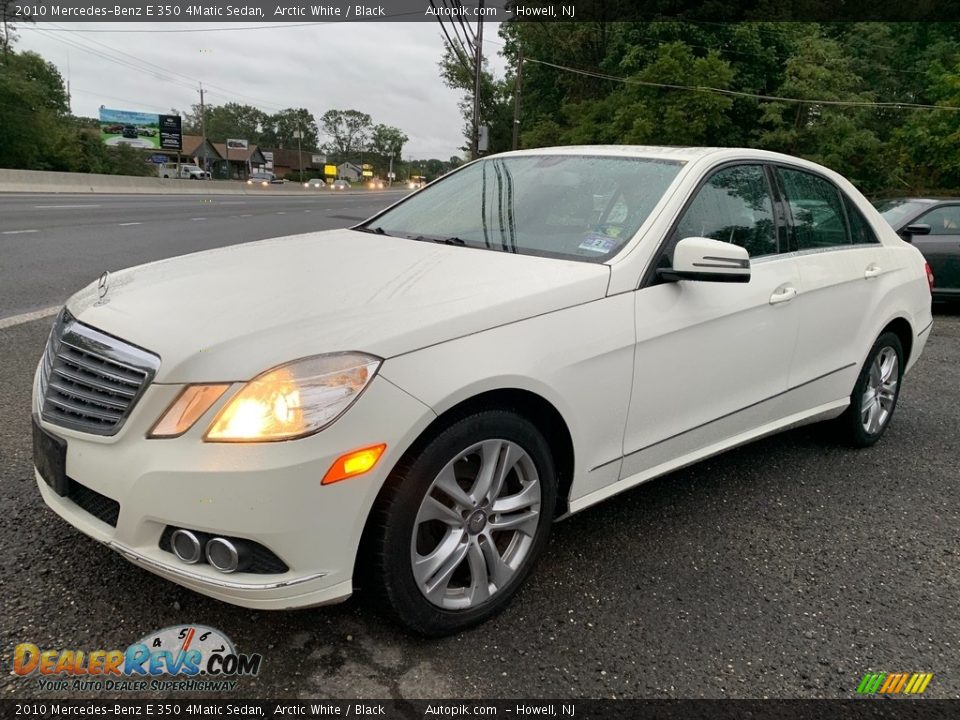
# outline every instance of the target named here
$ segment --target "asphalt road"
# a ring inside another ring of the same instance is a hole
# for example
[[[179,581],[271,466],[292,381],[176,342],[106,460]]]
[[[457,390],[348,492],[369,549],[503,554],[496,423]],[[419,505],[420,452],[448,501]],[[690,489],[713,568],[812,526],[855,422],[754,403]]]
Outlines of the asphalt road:
[[[409,191],[317,191],[315,195],[293,196],[271,194],[271,188],[265,188],[262,196],[91,195],[0,194],[0,319],[56,305],[107,270],[111,271],[154,260],[242,242],[353,225],[404,196]]]
[[[556,525],[546,556],[512,606],[494,621],[468,633],[436,641],[411,637],[379,617],[362,599],[324,608],[276,613],[243,610],[202,597],[147,573],[74,530],[43,506],[34,484],[29,436],[29,383],[49,328],[49,318],[0,329],[0,660],[9,671],[15,644],[30,641],[44,648],[113,649],[169,625],[200,622],[223,630],[241,650],[265,655],[260,677],[244,680],[234,697],[467,697],[490,698],[555,697],[830,697],[851,698],[865,671],[934,672],[926,697],[960,699],[960,454],[956,438],[960,420],[960,310],[939,308],[926,354],[905,382],[896,416],[885,438],[873,449],[854,451],[836,445],[827,427],[804,428],[758,442],[634,489]],[[88,263],[77,275],[89,279],[99,262],[82,259],[89,243],[119,266],[138,256],[211,247],[204,232],[189,239],[161,231],[152,242],[124,242],[102,222],[71,240],[68,222],[36,266]],[[77,284],[65,269],[59,295],[37,284],[30,267],[14,273],[4,268],[1,283],[16,279],[21,309],[58,301]],[[238,234],[246,221],[287,232],[322,219],[289,213],[280,220],[264,212],[231,225]],[[42,696],[34,679],[25,680],[0,673],[0,697]],[[164,209],[149,203],[140,211],[144,221],[166,226]],[[71,261],[58,261],[54,249],[70,248]],[[335,212],[360,215],[371,210],[364,206]],[[112,210],[111,223],[128,216]]]

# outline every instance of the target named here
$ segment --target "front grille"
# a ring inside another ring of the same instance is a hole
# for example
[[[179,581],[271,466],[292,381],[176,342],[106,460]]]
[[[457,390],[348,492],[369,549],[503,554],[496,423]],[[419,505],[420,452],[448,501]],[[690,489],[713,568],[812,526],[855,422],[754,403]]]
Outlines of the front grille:
[[[101,494],[69,478],[68,493],[67,497],[84,510],[109,525],[116,527],[120,510],[120,504],[116,501]]]
[[[78,322],[65,309],[55,323],[43,355],[39,389],[42,405],[40,409],[43,419],[53,424],[99,435],[110,436],[117,433],[159,368],[159,358],[153,354]]]
[[[287,572],[289,568],[279,557],[266,547],[253,541],[229,536],[218,536],[236,542],[242,542],[249,546],[251,555],[250,564],[243,572],[258,574],[279,574]],[[167,526],[161,536],[159,543],[160,550],[173,554],[172,543],[172,534],[178,528]]]

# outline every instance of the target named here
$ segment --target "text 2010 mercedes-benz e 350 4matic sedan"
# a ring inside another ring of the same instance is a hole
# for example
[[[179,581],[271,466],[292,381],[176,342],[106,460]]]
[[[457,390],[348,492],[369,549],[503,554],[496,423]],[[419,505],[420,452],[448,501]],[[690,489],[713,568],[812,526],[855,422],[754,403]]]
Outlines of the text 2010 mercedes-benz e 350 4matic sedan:
[[[553,520],[697,460],[788,427],[833,418],[854,446],[869,446],[882,435],[894,412],[902,379],[923,350],[932,322],[929,272],[920,253],[900,238],[848,181],[823,167],[783,155],[753,150],[581,147],[524,151],[481,159],[443,178],[356,227],[262,241],[157,262],[111,274],[73,296],[57,319],[34,381],[35,476],[45,502],[68,522],[150,571],[212,597],[252,608],[292,608],[344,600],[357,582],[406,626],[430,635],[454,631],[484,620],[506,605],[542,553]]]

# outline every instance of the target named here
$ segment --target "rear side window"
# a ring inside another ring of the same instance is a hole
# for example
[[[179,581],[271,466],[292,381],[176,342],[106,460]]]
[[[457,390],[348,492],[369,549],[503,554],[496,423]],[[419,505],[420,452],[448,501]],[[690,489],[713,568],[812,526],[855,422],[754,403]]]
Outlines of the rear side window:
[[[852,238],[854,244],[875,244],[880,242],[872,227],[854,203],[848,197],[844,196],[844,200]]]
[[[851,245],[851,239],[842,198],[837,188],[830,182],[813,174],[789,168],[777,168],[776,172],[790,208],[793,220],[793,247],[797,250],[824,248]]]

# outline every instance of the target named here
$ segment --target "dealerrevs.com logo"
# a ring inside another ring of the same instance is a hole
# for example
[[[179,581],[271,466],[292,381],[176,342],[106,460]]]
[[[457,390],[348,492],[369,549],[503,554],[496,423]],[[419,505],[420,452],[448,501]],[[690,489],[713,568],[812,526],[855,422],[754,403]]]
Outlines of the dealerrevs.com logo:
[[[42,649],[33,643],[21,643],[15,647],[13,668],[14,674],[24,677],[36,676],[39,690],[64,691],[221,691],[236,689],[238,677],[251,677],[259,674],[263,655],[238,653],[232,641],[224,634],[216,629],[200,625],[170,626],[146,636],[123,650]]]
[[[920,695],[925,691],[933,678],[933,673],[900,673],[870,672],[865,674],[857,688],[856,693],[860,695]]]

